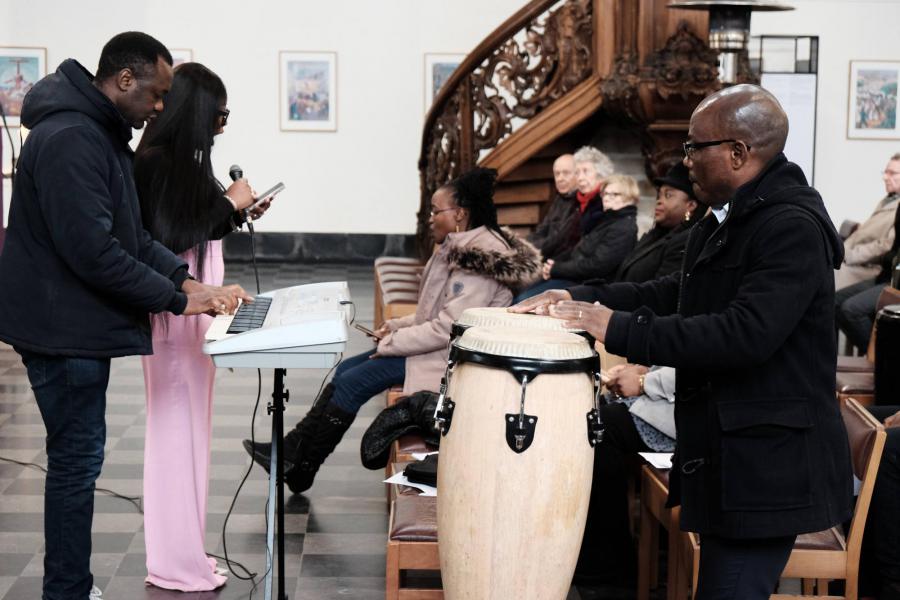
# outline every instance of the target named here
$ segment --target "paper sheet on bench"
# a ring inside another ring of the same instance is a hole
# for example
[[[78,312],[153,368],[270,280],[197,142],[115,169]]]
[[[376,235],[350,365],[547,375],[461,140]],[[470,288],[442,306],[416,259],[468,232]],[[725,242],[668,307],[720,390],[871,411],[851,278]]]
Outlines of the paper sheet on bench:
[[[439,451],[432,451],[434,452],[420,453],[412,453],[412,457],[416,459],[418,461],[424,460],[427,456],[434,454],[439,454]]]
[[[672,469],[672,459],[673,453],[655,452],[641,452],[638,454],[654,467],[658,469]]]
[[[436,497],[437,493],[437,488],[435,487],[417,483],[410,482],[406,477],[402,471],[383,481],[385,483],[409,486],[420,490],[423,492],[422,496],[429,496]]]

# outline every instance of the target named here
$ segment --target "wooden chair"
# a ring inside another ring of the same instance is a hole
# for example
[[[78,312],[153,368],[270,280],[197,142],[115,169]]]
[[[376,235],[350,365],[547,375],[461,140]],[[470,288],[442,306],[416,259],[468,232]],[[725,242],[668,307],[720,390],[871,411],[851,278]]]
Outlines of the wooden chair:
[[[668,471],[661,471],[649,465],[643,465],[641,472],[641,512],[639,533],[637,600],[648,600],[650,589],[656,589],[658,581],[658,544],[659,526],[665,527],[669,533],[668,558],[667,598],[674,598],[675,588],[675,577],[678,570],[678,561],[680,538],[679,520],[680,514],[678,507],[670,509],[665,506],[668,495]]]
[[[385,600],[442,600],[443,593],[442,589],[421,588],[411,587],[404,580],[404,572],[408,570],[421,570],[440,571],[440,565],[437,540],[436,497],[421,497],[410,489],[402,488],[393,494],[390,513],[388,541],[386,547],[386,572],[385,577],[386,589]],[[402,464],[392,465],[393,470],[402,469]]]
[[[841,406],[841,412],[848,435],[854,473],[862,482],[847,537],[839,527],[798,537],[782,576],[788,578],[799,578],[803,580],[803,596],[776,594],[772,596],[773,600],[786,600],[792,598],[808,598],[856,600],[861,546],[869,508],[886,437],[885,429],[856,399],[848,398]],[[695,533],[682,534],[680,569],[676,581],[676,598],[687,598],[687,583],[692,591],[690,598],[695,593],[699,562],[699,540]],[[831,580],[846,580],[845,596],[828,596],[827,583]]]

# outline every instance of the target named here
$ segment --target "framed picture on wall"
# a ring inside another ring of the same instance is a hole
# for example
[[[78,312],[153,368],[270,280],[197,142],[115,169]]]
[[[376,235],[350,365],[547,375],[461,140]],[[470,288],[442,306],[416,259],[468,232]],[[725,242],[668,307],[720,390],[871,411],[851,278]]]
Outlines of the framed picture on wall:
[[[19,125],[22,103],[25,96],[35,83],[46,75],[46,48],[28,47],[0,47],[0,103],[7,119],[7,123],[10,127]]]
[[[174,48],[169,48],[169,51],[173,59],[173,67],[176,67],[181,64],[187,62],[193,62],[193,53],[192,49]]]
[[[464,59],[466,55],[459,53],[427,53],[424,55],[425,87],[425,91],[424,95],[426,113],[430,108],[434,99],[443,85],[450,77],[455,70]]]
[[[897,118],[898,108],[898,79],[900,79],[900,61],[850,61],[848,124],[847,138],[868,139],[900,139],[900,129]]]
[[[279,117],[281,131],[336,131],[337,127],[336,115],[337,107],[336,84],[336,52],[314,52],[280,51]]]

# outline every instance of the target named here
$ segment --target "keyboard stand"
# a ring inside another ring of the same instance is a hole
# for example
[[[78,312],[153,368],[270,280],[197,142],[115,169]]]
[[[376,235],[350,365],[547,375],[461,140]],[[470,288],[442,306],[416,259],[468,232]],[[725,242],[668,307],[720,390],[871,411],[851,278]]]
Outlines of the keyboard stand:
[[[285,578],[284,573],[284,497],[283,448],[283,415],[285,408],[284,404],[289,400],[289,391],[284,389],[284,379],[287,369],[278,368],[274,369],[274,383],[271,403],[267,407],[267,413],[272,415],[272,432],[266,524],[267,553],[266,560],[265,590],[264,595],[265,600],[272,600],[272,582],[274,571],[272,563],[273,551],[273,534],[277,529],[277,577],[278,587],[276,596],[278,600],[288,600],[284,587]]]

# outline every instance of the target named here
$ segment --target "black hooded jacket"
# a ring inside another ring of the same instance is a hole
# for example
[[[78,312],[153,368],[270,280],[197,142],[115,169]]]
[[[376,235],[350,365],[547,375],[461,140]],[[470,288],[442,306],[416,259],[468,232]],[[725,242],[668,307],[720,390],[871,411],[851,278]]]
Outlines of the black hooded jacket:
[[[762,538],[825,530],[849,518],[852,487],[848,442],[835,397],[836,345],[834,330],[834,269],[841,264],[844,249],[818,193],[808,185],[800,169],[780,154],[753,180],[738,189],[730,201],[728,217],[721,224],[710,214],[691,231],[681,272],[644,284],[623,283],[570,289],[577,300],[598,301],[615,310],[607,330],[606,348],[636,363],[677,367],[676,404],[677,449],[670,481],[670,504],[681,504],[681,526],[687,530],[736,538]]]
[[[148,313],[166,311],[181,313],[187,304],[186,295],[179,291],[187,272],[185,263],[151,238],[143,228],[132,172],[131,128],[108,98],[92,85],[92,75],[74,60],[64,61],[55,73],[36,83],[23,102],[22,124],[32,130],[22,150],[13,192],[6,238],[0,262],[0,339],[23,349],[48,355],[106,357],[152,353]]]

